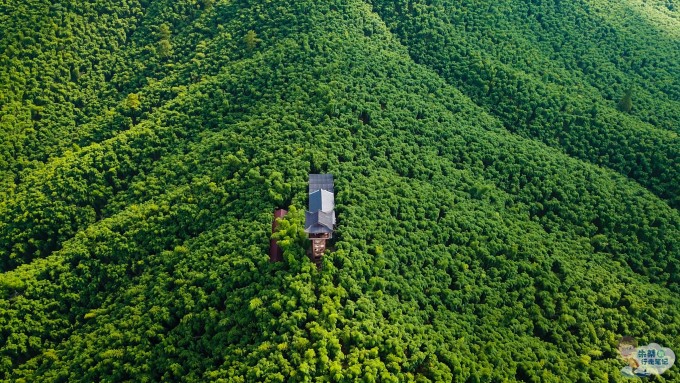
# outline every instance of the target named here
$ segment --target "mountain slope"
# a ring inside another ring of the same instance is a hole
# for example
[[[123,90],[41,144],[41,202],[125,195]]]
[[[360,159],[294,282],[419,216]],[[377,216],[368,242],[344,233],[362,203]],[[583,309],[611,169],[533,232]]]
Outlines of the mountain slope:
[[[605,0],[586,0],[566,3],[558,1],[530,2],[373,1],[376,10],[409,49],[411,57],[433,69],[502,121],[507,130],[526,137],[536,138],[573,156],[614,170],[638,182],[677,209],[679,205],[677,190],[680,186],[680,139],[677,134],[680,123],[680,64],[677,59],[680,41],[675,34],[664,31],[680,30],[680,17],[677,10],[670,10],[658,2],[650,2],[646,8],[664,8],[667,12],[646,10],[644,14],[667,15],[667,24],[650,23],[636,6]],[[632,93],[626,110],[619,110],[627,92]],[[625,13],[621,20],[610,16],[618,13]]]
[[[560,151],[503,130],[503,124],[425,66],[413,62],[408,50],[365,2],[205,2],[151,1],[140,25],[172,25],[171,53],[160,66],[142,60],[144,80],[128,80],[141,105],[132,112],[127,101],[78,133],[80,140],[97,142],[52,156],[45,164],[26,171],[0,202],[0,246],[3,258],[0,290],[1,371],[3,379],[33,381],[324,381],[582,381],[621,380],[615,342],[623,334],[671,346],[678,345],[678,248],[680,217],[677,211],[641,186],[612,171],[569,157]],[[326,256],[322,272],[305,259],[299,214],[306,204],[306,179],[308,172],[329,171],[336,175],[338,226],[334,251]],[[286,262],[271,265],[266,254],[274,207],[296,206],[281,226]],[[158,35],[142,34],[138,41],[158,40]],[[663,376],[671,381],[679,376],[672,370]],[[258,39],[243,39],[251,29]],[[180,17],[195,8],[192,19]]]

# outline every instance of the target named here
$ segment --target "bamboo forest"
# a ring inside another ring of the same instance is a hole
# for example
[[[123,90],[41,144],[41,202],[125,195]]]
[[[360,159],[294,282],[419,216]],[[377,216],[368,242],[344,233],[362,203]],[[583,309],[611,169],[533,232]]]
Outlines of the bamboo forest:
[[[680,0],[0,0],[0,382],[459,382],[680,382],[680,365],[673,365],[680,343]]]

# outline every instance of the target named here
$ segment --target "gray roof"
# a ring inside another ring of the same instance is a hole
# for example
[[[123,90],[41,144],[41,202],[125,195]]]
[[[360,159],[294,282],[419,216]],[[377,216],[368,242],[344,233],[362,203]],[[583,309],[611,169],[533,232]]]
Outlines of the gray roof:
[[[305,231],[310,234],[319,234],[332,233],[335,223],[333,174],[309,174],[309,211],[306,212]]]
[[[318,211],[312,212],[306,211],[305,232],[314,234],[327,233],[332,233],[335,220],[335,215],[334,211],[328,212]]]
[[[318,211],[330,212],[334,210],[334,193],[324,190],[318,190],[309,194],[309,211],[313,212]]]
[[[326,190],[330,192],[334,192],[334,182],[332,174],[309,174],[309,194],[317,190]]]

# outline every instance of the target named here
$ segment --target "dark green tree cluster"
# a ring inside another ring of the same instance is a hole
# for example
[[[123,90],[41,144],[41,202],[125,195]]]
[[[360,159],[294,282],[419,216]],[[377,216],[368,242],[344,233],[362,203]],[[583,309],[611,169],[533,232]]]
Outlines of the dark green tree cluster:
[[[99,0],[80,6],[46,1],[29,6],[11,3],[0,17],[2,24],[17,20],[18,30],[3,41],[38,32],[29,22],[70,22],[101,34],[76,35],[78,39],[106,39],[109,24],[117,26],[121,40],[101,67],[103,86],[72,85],[100,103],[80,119],[63,114],[71,125],[35,120],[34,125],[54,134],[50,140],[35,140],[30,130],[0,130],[1,144],[17,151],[2,160],[9,178],[0,187],[0,380],[17,382],[168,381],[195,382],[623,382],[616,347],[622,334],[680,350],[680,214],[671,202],[640,179],[554,143],[544,136],[509,132],[508,121],[462,80],[454,82],[442,68],[450,64],[474,73],[479,61],[425,61],[426,55],[461,54],[433,43],[444,35],[453,46],[476,35],[480,12],[496,15],[495,8],[437,2],[405,2],[399,15],[387,1],[372,7],[364,1],[231,1],[159,0],[119,3]],[[320,271],[307,258],[303,222],[309,172],[329,172],[335,174],[337,229]],[[615,109],[626,88],[599,104],[587,127],[603,113],[649,134],[674,134],[669,127],[648,125],[672,102],[672,91],[655,112],[642,112],[650,103],[646,92],[674,89],[674,82],[633,87],[632,108],[624,115]],[[637,172],[652,157],[662,173],[648,173],[651,184],[674,175],[668,147],[636,135],[629,145],[611,147],[623,156],[635,155]],[[547,128],[551,117],[560,118],[578,96],[560,94],[567,108],[550,104],[555,86],[526,69],[527,82],[547,91],[527,98],[548,103],[533,118]],[[576,73],[562,68],[570,56],[551,57],[518,44],[514,60],[544,60],[546,76]],[[30,116],[32,100],[7,87],[1,122]],[[35,89],[51,89],[41,113],[56,116],[63,106],[56,78],[34,77]],[[510,16],[496,30],[480,27],[488,36],[484,43],[503,58],[504,30],[527,28]],[[284,250],[284,262],[270,263],[267,256],[274,208],[289,209],[274,236]],[[31,55],[30,51],[47,45],[16,45],[30,64],[56,68],[51,54]],[[465,11],[467,33],[449,34],[461,25],[437,12]],[[589,75],[562,80],[603,92]],[[87,60],[100,60],[76,44],[64,50]],[[671,382],[680,379],[677,366],[654,380]],[[498,106],[523,117],[524,110],[501,102]],[[574,129],[573,141],[595,137]],[[578,145],[578,150],[593,151],[596,144]],[[559,1],[555,9],[579,9]],[[36,146],[36,153],[19,145],[22,141]],[[535,19],[552,14],[533,9]],[[4,60],[0,73],[12,72]]]

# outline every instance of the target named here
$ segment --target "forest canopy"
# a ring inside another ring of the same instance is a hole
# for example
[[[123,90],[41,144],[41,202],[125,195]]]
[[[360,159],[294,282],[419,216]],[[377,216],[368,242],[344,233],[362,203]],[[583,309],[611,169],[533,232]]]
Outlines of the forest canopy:
[[[0,136],[0,380],[18,382],[356,382],[623,382],[617,342],[624,335],[680,351],[680,57],[680,11],[675,0],[620,1],[608,0],[548,1],[356,0],[172,0],[88,1],[23,0],[0,3]],[[337,227],[320,269],[309,261],[303,224],[309,172],[334,174]],[[271,237],[283,248],[284,262],[268,262]],[[290,211],[272,235],[273,211],[279,207]],[[677,366],[649,381],[680,381]]]

